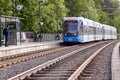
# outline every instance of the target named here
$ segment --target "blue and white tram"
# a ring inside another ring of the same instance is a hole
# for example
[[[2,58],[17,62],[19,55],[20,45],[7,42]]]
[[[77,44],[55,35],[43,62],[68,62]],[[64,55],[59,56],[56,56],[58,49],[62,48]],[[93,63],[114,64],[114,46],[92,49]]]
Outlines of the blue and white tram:
[[[94,25],[95,25],[94,22],[94,21],[81,17],[66,17],[68,18],[64,18],[63,27],[63,32],[64,30],[63,35],[63,42],[85,42],[94,41],[95,39],[96,33],[96,29]]]
[[[116,28],[103,24],[97,22],[81,17],[66,17],[65,19],[64,17],[63,26],[63,42],[86,42],[100,40],[115,39],[116,39]]]

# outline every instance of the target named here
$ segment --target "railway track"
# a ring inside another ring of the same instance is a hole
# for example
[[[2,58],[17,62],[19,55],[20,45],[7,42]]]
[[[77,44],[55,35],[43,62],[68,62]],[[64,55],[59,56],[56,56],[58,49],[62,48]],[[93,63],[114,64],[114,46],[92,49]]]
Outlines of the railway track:
[[[73,45],[75,46],[63,47],[59,47],[45,50],[41,50],[29,52],[16,55],[9,56],[1,58],[0,61],[0,68],[14,64],[21,62],[22,62],[32,59],[39,57],[40,57],[50,54],[61,51],[61,50],[65,50],[76,47],[77,46],[79,45]]]
[[[66,46],[62,47],[64,46],[60,47],[54,48],[43,50],[34,51],[20,54],[9,56],[4,57],[0,58],[0,68],[1,68],[12,65],[18,63],[23,62],[36,58],[44,56],[51,54],[60,52],[61,51],[69,50],[69,49],[77,47],[77,46],[88,45],[93,44],[91,43],[87,44],[83,44],[79,45],[81,44],[70,46],[64,47]]]
[[[110,42],[112,43],[107,43],[88,46],[87,47],[76,50],[68,54],[66,54],[57,58],[54,59],[45,63],[43,63],[43,64],[29,70],[20,74],[9,79],[7,80],[68,80],[66,79],[70,80],[74,80],[77,79],[80,73],[82,73],[82,70],[83,72],[85,68],[98,53],[105,48],[111,44],[115,42]],[[93,48],[92,52],[91,50],[90,52],[91,48]],[[90,72],[90,70],[87,71]],[[97,49],[100,48],[99,50]]]

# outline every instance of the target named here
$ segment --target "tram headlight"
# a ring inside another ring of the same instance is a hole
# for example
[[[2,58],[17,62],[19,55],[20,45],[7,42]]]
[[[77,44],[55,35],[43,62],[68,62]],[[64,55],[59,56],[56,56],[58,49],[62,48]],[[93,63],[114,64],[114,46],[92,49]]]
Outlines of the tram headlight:
[[[66,36],[68,34],[63,34]]]
[[[73,34],[76,35],[78,34]]]

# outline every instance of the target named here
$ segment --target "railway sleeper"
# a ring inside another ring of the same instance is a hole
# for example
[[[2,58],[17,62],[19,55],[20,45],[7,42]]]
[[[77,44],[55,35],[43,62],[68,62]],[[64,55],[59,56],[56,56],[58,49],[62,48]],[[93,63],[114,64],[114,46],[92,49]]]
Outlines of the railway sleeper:
[[[15,64],[17,63],[17,62],[16,60],[11,63]],[[21,61],[22,63],[22,60]]]
[[[47,68],[41,70],[46,71],[73,71],[74,72],[76,70],[68,69],[45,69]]]
[[[96,69],[95,68],[93,69],[85,68],[85,70],[90,71],[95,71]]]
[[[59,69],[65,69],[63,68],[67,69],[71,69],[76,70],[78,68],[72,67],[61,67],[57,66],[59,67],[45,67],[51,69],[56,69],[54,68]]]
[[[33,74],[29,77],[58,77],[56,76],[64,77],[68,77],[72,74],[50,74],[52,73],[48,74],[40,74],[34,73],[36,74]]]
[[[22,80],[67,80],[69,78],[67,77],[28,77],[26,78]]]
[[[2,65],[0,65],[0,68],[5,67]]]
[[[10,62],[6,64],[8,65],[6,66],[9,66],[13,64]]]
[[[93,68],[95,65],[96,64],[92,65],[89,64],[87,67]]]
[[[94,71],[90,70],[92,71],[89,71],[86,70],[82,72],[86,74],[91,74],[92,73],[93,75]]]
[[[62,72],[64,75],[64,73],[67,74],[72,74],[74,72],[72,71],[60,71],[58,72]],[[45,74],[49,73],[49,72],[45,71],[47,72],[43,71],[37,71],[37,74]],[[58,71],[53,71],[51,72],[50,73],[52,74],[56,74]]]
[[[90,66],[86,67],[87,69],[92,70],[96,70],[96,68],[92,67],[88,67]]]
[[[77,80],[90,80],[92,78],[90,77],[78,77]]]
[[[57,62],[49,66],[52,67],[58,67],[62,65],[65,65],[61,67],[67,67],[69,65],[66,65],[66,62],[58,62],[57,60]]]
[[[90,73],[91,74],[83,73],[79,75],[82,77],[88,77],[94,75]]]
[[[59,71],[66,71],[64,70],[69,71],[75,71],[76,69],[63,68],[64,69],[60,68],[46,68],[42,70],[48,71],[52,70],[56,71],[54,70]]]

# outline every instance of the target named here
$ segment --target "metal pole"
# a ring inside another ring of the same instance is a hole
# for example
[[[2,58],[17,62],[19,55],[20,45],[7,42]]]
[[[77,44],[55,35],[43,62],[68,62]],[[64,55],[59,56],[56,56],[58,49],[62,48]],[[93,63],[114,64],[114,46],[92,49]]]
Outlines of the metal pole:
[[[39,29],[40,27],[40,20],[41,22],[40,17],[40,11],[41,13],[40,8],[40,0],[39,2]],[[41,32],[41,29],[40,30]],[[39,31],[39,33],[40,33],[40,32]]]
[[[58,33],[58,6],[57,8],[57,35]]]
[[[40,10],[42,0],[39,0],[39,35],[40,43],[42,41],[41,28],[41,8]]]
[[[1,39],[1,32],[2,34],[1,25],[1,18],[0,20],[0,46],[2,46]]]
[[[12,0],[12,16],[14,16],[15,10],[15,0]]]
[[[59,24],[58,17],[58,11],[59,7],[57,6],[56,12],[56,16],[57,26],[57,34],[55,38],[57,40],[59,40],[59,36],[58,25]]]

